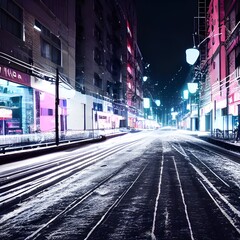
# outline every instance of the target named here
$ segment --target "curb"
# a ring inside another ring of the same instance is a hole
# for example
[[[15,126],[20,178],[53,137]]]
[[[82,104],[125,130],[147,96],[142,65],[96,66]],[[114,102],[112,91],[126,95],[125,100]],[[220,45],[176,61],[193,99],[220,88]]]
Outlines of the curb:
[[[105,141],[105,140],[116,137],[126,134],[127,133],[119,133],[117,134],[106,135],[102,135],[98,138],[94,139],[88,139],[72,142],[67,143],[63,143],[57,146],[56,145],[48,146],[41,147],[41,146],[35,148],[29,149],[27,149],[27,145],[25,150],[21,150],[18,152],[9,152],[0,155],[0,165],[8,163],[10,163],[26,159],[40,156],[45,154],[57,152],[76,147],[81,147],[88,144],[91,144]]]
[[[217,139],[209,137],[199,137],[202,139],[208,142],[213,144],[224,148],[228,150],[231,150],[235,152],[240,153],[240,146],[230,143],[226,141],[224,141]]]

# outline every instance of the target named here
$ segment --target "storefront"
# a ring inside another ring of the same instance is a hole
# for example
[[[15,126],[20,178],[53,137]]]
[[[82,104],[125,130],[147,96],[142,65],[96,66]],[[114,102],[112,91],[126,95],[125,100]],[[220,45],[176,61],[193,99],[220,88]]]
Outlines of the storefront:
[[[30,130],[29,127],[33,122],[34,115],[33,112],[33,91],[30,86],[30,76],[26,74],[11,68],[1,65],[0,66],[0,133],[1,135],[29,133]]]
[[[35,132],[55,132],[55,82],[46,81],[46,80],[33,76],[31,78],[31,85],[33,89],[34,95],[33,100],[34,98],[34,120],[30,128],[32,133]],[[59,86],[59,110],[58,108],[59,116],[59,129],[62,133],[67,130],[67,100],[65,99],[61,90],[61,86]]]

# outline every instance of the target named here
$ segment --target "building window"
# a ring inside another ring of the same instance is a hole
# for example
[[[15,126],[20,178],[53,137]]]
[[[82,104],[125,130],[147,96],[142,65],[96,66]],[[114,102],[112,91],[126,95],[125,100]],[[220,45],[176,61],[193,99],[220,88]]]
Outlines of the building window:
[[[112,74],[112,64],[110,60],[106,60],[106,68],[110,74],[111,72]]]
[[[94,52],[94,59],[97,64],[102,66],[103,64],[103,52],[100,51],[99,48],[95,47]]]
[[[94,36],[97,41],[100,42],[102,41],[102,32],[99,27],[95,25],[94,32]]]
[[[102,80],[98,74],[96,73],[94,73],[94,85],[97,86],[97,87],[102,89]]]
[[[21,8],[11,0],[6,1],[8,0],[3,1],[4,0],[0,1],[0,28],[9,32],[15,36],[21,39],[22,39],[23,35],[23,12]]]
[[[235,66],[236,68],[240,66],[240,46],[237,46],[236,51],[236,55],[235,53],[236,57],[235,62]]]
[[[57,36],[50,32],[50,30],[48,29],[39,22],[40,21],[35,20],[35,24],[41,33],[41,56],[49,60],[58,65],[61,65],[61,42],[59,38]]]
[[[112,96],[113,94],[113,90],[112,83],[109,81],[107,81],[107,91],[108,95]]]
[[[103,21],[103,9],[102,5],[99,0],[95,0],[94,3],[94,11],[96,15],[99,20],[99,21]]]
[[[96,111],[103,111],[103,105],[101,103],[97,103],[93,102],[93,109]]]
[[[109,52],[112,52],[112,45],[111,38],[108,34],[107,36],[106,45]]]
[[[58,65],[61,65],[61,51],[55,47],[45,40],[43,39],[41,39],[41,53],[42,57],[46,58],[47,59],[48,59],[54,63]]]

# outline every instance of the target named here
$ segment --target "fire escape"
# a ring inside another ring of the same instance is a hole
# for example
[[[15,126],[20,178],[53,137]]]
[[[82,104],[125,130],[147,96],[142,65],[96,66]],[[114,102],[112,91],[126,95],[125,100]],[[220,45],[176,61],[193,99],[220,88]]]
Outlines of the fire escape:
[[[195,29],[195,35],[196,45],[199,47],[200,55],[199,61],[197,65],[195,65],[194,74],[195,78],[199,84],[198,109],[198,119],[200,116],[201,109],[205,108],[210,104],[211,98],[211,89],[209,76],[208,71],[208,63],[207,59],[208,55],[208,44],[207,37],[209,33],[208,32],[208,10],[210,2],[210,0],[198,0],[198,13],[197,17],[195,17],[194,25]],[[205,122],[207,122],[207,125],[205,126],[205,130],[210,130],[210,115],[208,114],[205,116],[209,119]]]
[[[207,37],[207,19],[208,7],[210,3],[210,0],[198,0],[198,15],[199,16],[195,17],[195,33],[197,36],[197,45],[203,40]],[[206,40],[205,44],[202,44],[199,50],[200,50],[200,64],[201,66],[206,62],[207,58],[207,42]]]

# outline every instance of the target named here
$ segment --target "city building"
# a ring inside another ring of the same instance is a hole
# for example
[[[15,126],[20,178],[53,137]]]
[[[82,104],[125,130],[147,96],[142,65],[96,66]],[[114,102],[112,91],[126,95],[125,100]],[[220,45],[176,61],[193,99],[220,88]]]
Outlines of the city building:
[[[0,54],[0,123],[1,134],[31,133],[38,131],[54,131],[55,127],[55,94],[56,68],[62,75],[62,80],[60,86],[59,113],[61,131],[66,130],[67,108],[67,99],[66,87],[70,89],[74,88],[74,82],[70,83],[70,79],[75,79],[75,58],[74,54],[75,40],[74,23],[75,25],[75,16],[71,14],[74,7],[74,2],[65,0],[59,0],[57,5],[55,0],[45,1],[9,1],[0,1],[0,12],[1,22],[0,31],[1,35]]]
[[[240,5],[239,1],[233,1],[223,0],[219,1],[213,0],[209,3],[207,23],[208,31],[208,42],[207,57],[208,74],[209,78],[205,82],[205,86],[203,89],[206,93],[210,86],[211,92],[211,102],[206,107],[201,109],[201,113],[206,116],[206,113],[211,111],[211,117],[210,130],[214,133],[216,129],[220,129],[224,133],[225,137],[229,137],[233,132],[236,127],[240,113],[239,108],[240,100],[239,93],[240,95],[239,80],[239,67],[240,63],[238,62],[240,50],[239,44],[240,28]],[[203,127],[202,130],[207,129]]]
[[[225,30],[226,39],[225,43],[226,49],[226,76],[227,74],[226,85],[227,89],[226,114],[230,117],[226,118],[228,119],[227,125],[229,130],[236,128],[238,123],[240,123],[240,2],[236,0],[231,1],[229,0],[224,0],[225,20],[225,25],[226,29]]]
[[[125,127],[137,127],[137,118],[142,107],[142,95],[141,84],[142,76],[141,55],[137,45],[137,29],[135,5],[134,1],[123,1],[92,0],[88,1],[78,1],[76,7],[76,90],[86,95],[86,101],[81,108],[87,113],[83,116],[84,122],[84,128],[94,128],[101,129]]]
[[[70,131],[78,131],[96,129],[113,129],[121,127],[143,127],[142,58],[137,42],[137,27],[135,1],[127,1],[91,0],[87,1],[49,0],[24,1],[18,0],[9,0],[0,2],[0,31],[1,35],[0,44],[0,134],[25,134],[39,132],[60,132],[64,134]]]
[[[191,82],[198,82],[198,94],[194,97],[194,101],[198,103],[199,131],[208,131],[214,134],[218,131],[222,132],[223,136],[227,138],[231,137],[239,122],[240,110],[240,89],[239,85],[240,45],[240,3],[236,0],[198,0],[198,15],[194,20],[196,28],[195,33],[196,46],[199,51],[200,56],[192,69],[193,76]],[[183,122],[190,122],[191,110]]]

